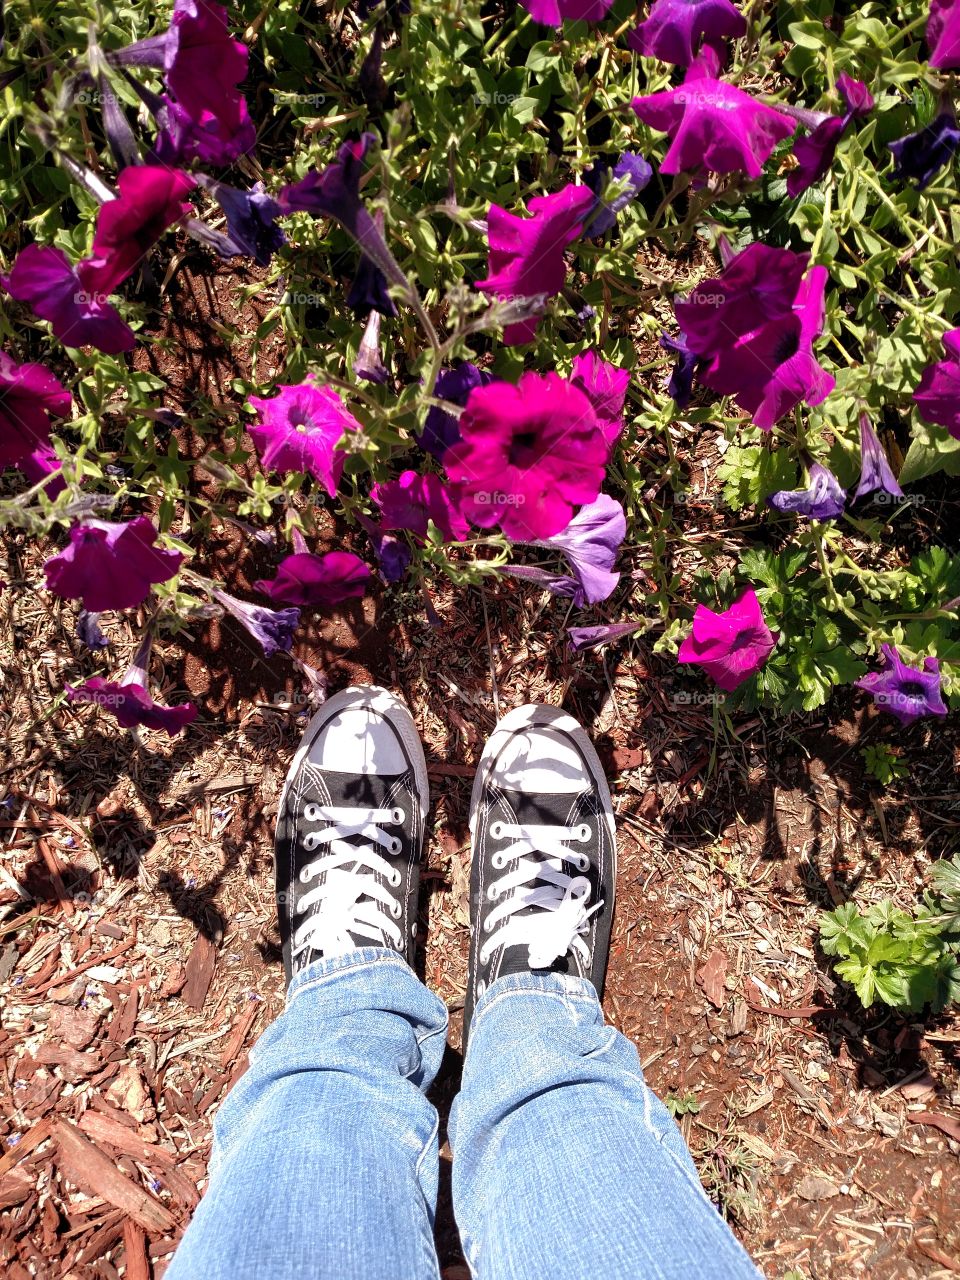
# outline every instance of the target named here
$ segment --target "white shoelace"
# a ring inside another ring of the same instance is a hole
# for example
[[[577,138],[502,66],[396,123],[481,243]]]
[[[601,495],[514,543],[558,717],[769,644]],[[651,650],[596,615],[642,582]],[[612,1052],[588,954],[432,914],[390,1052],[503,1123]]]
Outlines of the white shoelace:
[[[310,947],[322,950],[324,955],[341,954],[358,946],[355,935],[370,939],[374,945],[390,945],[400,950],[404,943],[396,922],[403,910],[386,886],[399,887],[402,878],[399,870],[376,851],[375,845],[396,856],[401,850],[401,840],[380,829],[385,825],[399,826],[406,820],[402,808],[372,808],[307,804],[303,815],[308,822],[324,822],[330,824],[306,835],[302,846],[309,851],[326,846],[321,854],[302,868],[299,878],[304,885],[323,875],[323,883],[305,893],[297,903],[296,914],[311,913],[293,934],[293,957]],[[349,839],[358,837],[366,843],[349,843]]]
[[[589,918],[603,903],[587,906],[592,884],[584,875],[571,875],[564,865],[570,862],[580,873],[589,870],[590,860],[565,842],[583,842],[590,838],[590,828],[586,823],[573,827],[538,824],[514,824],[496,821],[490,825],[489,834],[493,840],[507,839],[514,842],[492,855],[492,865],[499,870],[516,859],[516,867],[500,878],[489,882],[487,900],[500,903],[484,917],[482,928],[486,937],[478,956],[483,965],[499,946],[528,945],[530,967],[547,968],[573,948],[585,961],[590,954],[581,935],[589,930]],[[542,908],[524,915],[516,914],[528,907]]]

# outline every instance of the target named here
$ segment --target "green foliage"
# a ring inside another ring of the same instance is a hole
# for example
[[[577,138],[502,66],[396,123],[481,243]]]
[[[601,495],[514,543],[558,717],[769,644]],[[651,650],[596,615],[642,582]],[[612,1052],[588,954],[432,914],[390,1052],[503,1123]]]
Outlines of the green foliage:
[[[840,958],[834,962],[835,973],[854,987],[865,1009],[877,1000],[903,1013],[918,1013],[929,1005],[934,1013],[960,1000],[960,864],[956,856],[949,862],[937,863],[929,875],[936,895],[910,913],[884,901],[873,904],[863,911],[850,901],[820,917],[820,944],[825,954]]]
[[[864,761],[868,771],[884,787],[909,776],[910,772],[909,767],[901,760],[899,750],[883,743],[869,745],[861,749],[860,754]]]

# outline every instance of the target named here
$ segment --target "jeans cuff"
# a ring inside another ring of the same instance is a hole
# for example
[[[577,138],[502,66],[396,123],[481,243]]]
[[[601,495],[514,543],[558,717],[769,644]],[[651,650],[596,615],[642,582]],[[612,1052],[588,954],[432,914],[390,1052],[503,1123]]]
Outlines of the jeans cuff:
[[[287,1008],[302,990],[323,984],[348,972],[385,965],[399,968],[409,973],[413,973],[406,961],[399,953],[389,948],[368,947],[357,949],[314,961],[294,976],[286,992],[286,1002]]]
[[[527,971],[500,976],[494,981],[477,1003],[471,1023],[471,1035],[486,1010],[506,997],[535,994],[558,997],[565,1001],[574,1000],[599,1005],[599,997],[593,984],[588,980],[574,975],[551,972],[538,972]]]

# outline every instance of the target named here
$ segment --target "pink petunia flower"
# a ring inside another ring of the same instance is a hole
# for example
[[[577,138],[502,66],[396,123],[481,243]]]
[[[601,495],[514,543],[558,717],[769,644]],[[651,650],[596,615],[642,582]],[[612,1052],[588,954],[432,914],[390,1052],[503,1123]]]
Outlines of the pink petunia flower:
[[[551,26],[561,26],[564,21],[583,21],[595,23],[601,21],[612,6],[613,0],[521,0],[535,22]]]
[[[190,174],[154,165],[137,165],[125,168],[117,177],[118,197],[104,204],[99,211],[90,258],[79,264],[78,271],[86,289],[95,294],[108,295],[133,272],[165,230],[193,212],[191,205],[183,201],[183,196],[197,184]]]
[[[46,586],[60,597],[81,599],[84,609],[93,612],[128,608],[143,603],[154,584],[166,581],[176,574],[184,558],[181,552],[156,548],[157,532],[148,517],[142,516],[128,522],[114,522],[87,520],[70,529],[68,548],[45,561]]]
[[[722,174],[744,172],[753,180],[761,175],[764,164],[777,144],[795,132],[796,122],[786,115],[758,101],[738,88],[702,72],[709,66],[692,68],[680,87],[633,99],[632,106],[638,117],[651,127],[671,135],[671,143],[659,171],[665,175],[706,170]]]
[[[747,24],[741,12],[728,0],[654,0],[648,19],[627,35],[627,42],[630,47],[644,55],[686,67],[693,62],[704,42],[718,48],[726,38],[738,38],[746,34]]]
[[[956,0],[931,0],[926,36],[930,51],[930,66],[944,70],[960,68],[960,3]]]
[[[945,360],[928,366],[924,371],[920,382],[913,396],[924,421],[945,427],[953,437],[960,439],[960,328],[947,332],[943,338],[943,345],[949,357]]]
[[[573,385],[585,393],[592,403],[605,438],[611,451],[618,441],[624,426],[623,415],[627,388],[630,381],[630,373],[606,361],[595,351],[588,351],[574,358],[570,380]]]
[[[350,413],[339,395],[328,386],[318,385],[311,375],[302,384],[277,386],[278,394],[268,399],[250,396],[249,401],[260,417],[260,424],[248,428],[263,466],[272,470],[311,474],[331,496],[335,495],[343,467],[344,453],[336,446],[346,431],[360,430],[360,425]]]
[[[681,644],[678,655],[678,663],[693,663],[703,667],[721,689],[731,692],[762,668],[774,647],[775,638],[766,625],[755,590],[748,587],[727,610],[716,612],[703,605],[698,605],[694,616],[692,632]]]
[[[69,414],[72,402],[71,393],[43,366],[33,363],[19,364],[4,352],[0,351],[0,471],[13,465],[22,469],[41,463],[42,458],[49,458],[52,452],[48,442],[51,429],[51,416],[63,417]]]
[[[78,687],[64,686],[71,704],[92,703],[114,715],[121,727],[130,728],[141,726],[166,731],[171,738],[196,719],[197,709],[190,701],[169,708],[154,701],[149,692],[149,664],[152,638],[148,632],[129,667],[119,682],[108,681],[95,676]]]
[[[115,354],[133,349],[136,340],[133,332],[101,294],[87,287],[79,269],[74,267],[61,249],[31,244],[20,252],[9,275],[0,277],[0,283],[12,297],[31,306],[37,316],[50,322],[54,335],[69,347],[90,345],[106,354]]]
[[[427,534],[429,521],[433,522],[442,534],[445,541],[467,539],[470,531],[469,523],[458,509],[459,486],[444,484],[440,477],[432,473],[421,475],[412,470],[406,470],[395,480],[374,485],[371,491],[371,498],[381,511],[381,529],[385,531],[407,530],[423,538]]]
[[[577,506],[593,502],[599,492],[610,451],[592,404],[586,394],[557,375],[525,372],[516,386],[498,381],[472,391],[460,420],[461,441],[445,452],[444,465],[450,479],[462,485],[461,510],[471,522],[486,529],[499,523],[506,535],[521,542],[551,537],[567,527]]]
[[[489,260],[487,279],[477,282],[477,288],[502,299],[532,298],[543,295],[554,296],[563,288],[566,276],[564,249],[582,234],[584,222],[594,209],[595,197],[589,187],[569,184],[559,192],[531,199],[528,205],[531,217],[524,218],[510,213],[498,205],[491,205],[488,217]],[[538,322],[537,317],[505,326],[503,340],[508,345],[519,345],[533,340]]]
[[[352,552],[334,551],[322,555],[310,554],[301,538],[295,540],[296,552],[288,556],[280,563],[276,576],[271,580],[257,580],[253,587],[269,596],[273,602],[306,607],[330,607],[350,598],[362,598],[366,592],[371,574],[368,566]]]

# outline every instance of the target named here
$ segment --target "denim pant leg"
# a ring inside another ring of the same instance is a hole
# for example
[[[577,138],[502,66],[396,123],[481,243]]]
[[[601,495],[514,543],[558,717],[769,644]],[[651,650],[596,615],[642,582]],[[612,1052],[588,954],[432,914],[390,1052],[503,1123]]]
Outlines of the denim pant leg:
[[[575,976],[524,973],[495,980],[476,1007],[461,1087],[451,1118],[454,1207],[468,1263],[479,1280],[685,1280],[705,1276],[722,1280],[755,1280],[759,1273],[705,1194],[679,1130],[668,1111],[644,1083],[635,1046],[605,1022],[593,985]]]
[[[438,1177],[437,1115],[424,1095],[440,1065],[448,1020],[444,1004],[420,983],[408,965],[394,952],[370,948],[314,963],[292,981],[285,1010],[254,1045],[250,1068],[227,1097],[216,1118],[209,1186],[165,1276],[168,1280],[436,1280],[439,1273],[432,1232]]]

